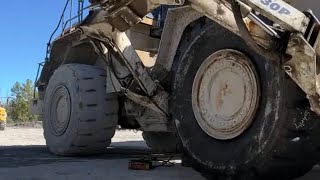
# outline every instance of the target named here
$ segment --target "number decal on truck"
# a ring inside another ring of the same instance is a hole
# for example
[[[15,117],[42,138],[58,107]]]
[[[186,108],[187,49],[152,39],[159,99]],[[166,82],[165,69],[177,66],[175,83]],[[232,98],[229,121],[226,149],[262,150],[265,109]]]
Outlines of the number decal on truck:
[[[281,4],[279,4],[275,2],[274,2],[271,0],[260,0],[262,4],[266,5],[267,6],[272,10],[276,11],[281,15],[289,15],[292,13],[286,8],[281,6]]]

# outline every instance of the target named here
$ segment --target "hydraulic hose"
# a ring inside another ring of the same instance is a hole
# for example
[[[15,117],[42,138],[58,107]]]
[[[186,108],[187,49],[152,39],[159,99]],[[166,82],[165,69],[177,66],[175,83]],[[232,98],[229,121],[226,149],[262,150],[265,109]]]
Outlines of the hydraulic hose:
[[[241,36],[245,41],[249,47],[259,54],[265,57],[270,58],[270,60],[279,60],[280,57],[281,56],[273,51],[270,51],[266,49],[261,48],[255,41],[252,37],[251,33],[249,32],[247,27],[244,22],[242,18],[241,9],[239,3],[235,0],[231,0],[231,5],[235,20],[237,25],[239,29],[239,32]]]

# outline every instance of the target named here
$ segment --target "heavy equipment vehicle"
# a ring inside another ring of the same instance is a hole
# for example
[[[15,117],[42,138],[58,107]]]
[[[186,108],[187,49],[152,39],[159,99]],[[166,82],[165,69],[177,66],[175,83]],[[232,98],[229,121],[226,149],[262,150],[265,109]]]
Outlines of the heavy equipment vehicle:
[[[154,150],[162,153],[183,152],[190,165],[207,177],[213,177],[217,179],[289,179],[303,175],[319,162],[320,142],[320,79],[317,60],[320,54],[320,24],[316,16],[320,14],[317,1],[281,0],[90,0],[90,2],[68,0],[58,26],[48,44],[47,56],[36,84],[40,97],[31,102],[32,113],[42,114],[44,133],[49,151],[60,156],[90,155],[104,153],[113,138],[117,124],[126,129],[141,129],[148,145]],[[62,33],[52,40],[61,25]],[[66,19],[66,13],[70,7],[70,17]]]
[[[1,131],[5,130],[6,126],[7,115],[6,110],[5,108],[0,107],[0,129]]]

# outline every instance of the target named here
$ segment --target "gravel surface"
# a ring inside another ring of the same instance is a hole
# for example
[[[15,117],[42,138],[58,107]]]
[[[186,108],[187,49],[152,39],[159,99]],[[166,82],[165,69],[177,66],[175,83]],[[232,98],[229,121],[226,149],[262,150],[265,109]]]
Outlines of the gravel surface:
[[[181,167],[181,161],[178,157],[174,159],[176,166],[172,167],[163,167],[148,171],[136,171],[128,170],[128,160],[135,159],[145,156],[153,155],[150,149],[146,145],[141,136],[141,132],[125,131],[118,131],[111,146],[105,155],[96,157],[76,158],[71,158],[59,157],[49,154],[45,146],[45,141],[43,137],[43,130],[39,128],[26,128],[10,127],[5,131],[0,131],[0,180],[5,180],[9,179],[18,180],[48,180],[83,180],[106,180],[104,179],[134,180],[205,180],[197,173],[189,168]],[[320,168],[316,167],[313,171],[298,180],[316,180],[320,179]],[[160,155],[159,159],[167,159],[169,156]]]
[[[18,146],[35,145],[45,145],[45,140],[43,136],[43,131],[41,128],[13,127],[9,127],[4,131],[0,131],[0,146],[15,146],[20,145]],[[122,144],[117,142],[124,142],[128,141],[132,142],[128,144],[128,146],[139,145],[137,146],[147,147],[143,141],[142,134],[141,132],[130,131],[126,131],[122,130],[124,131],[118,131],[113,139],[113,142],[120,144]]]
[[[5,131],[0,131],[0,145],[3,146],[18,146],[37,145],[45,145],[45,140],[43,137],[43,130],[40,128],[19,128],[15,127],[11,128],[12,127],[7,127]]]

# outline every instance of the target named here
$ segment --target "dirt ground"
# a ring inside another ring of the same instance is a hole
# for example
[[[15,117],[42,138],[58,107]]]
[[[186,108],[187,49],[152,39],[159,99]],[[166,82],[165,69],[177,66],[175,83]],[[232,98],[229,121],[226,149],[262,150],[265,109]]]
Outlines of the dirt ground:
[[[0,133],[0,180],[14,179],[21,180],[40,180],[44,179],[53,180],[61,179],[72,180],[92,179],[97,180],[103,179],[140,180],[205,180],[197,173],[189,168],[181,167],[181,161],[178,156],[174,161],[177,164],[173,167],[162,167],[149,171],[136,171],[128,170],[128,160],[139,158],[152,154],[151,150],[147,147],[141,136],[141,132],[125,131],[118,131],[111,146],[106,154],[98,157],[76,158],[57,157],[49,154],[45,146],[45,141],[42,134],[44,132],[39,128],[7,128],[7,130]],[[311,172],[298,180],[316,180],[320,178],[320,169],[316,168]],[[160,159],[167,159],[167,156],[159,156]]]
[[[141,136],[141,132],[125,131],[118,131],[109,150],[104,156],[84,158],[71,158],[57,157],[49,154],[45,146],[45,141],[43,137],[43,130],[39,128],[7,128],[7,131],[0,131],[0,180],[14,179],[21,180],[38,180],[43,179],[56,180],[60,179],[73,180],[86,180],[91,179],[98,180],[102,179],[141,180],[160,180],[164,179],[173,180],[204,180],[199,174],[188,168],[181,167],[181,160],[177,159],[173,161],[177,164],[173,167],[163,167],[150,171],[136,171],[128,170],[128,163],[130,159],[134,159],[150,155],[152,151],[146,145]],[[164,156],[160,156],[161,159],[166,159],[169,157]]]

